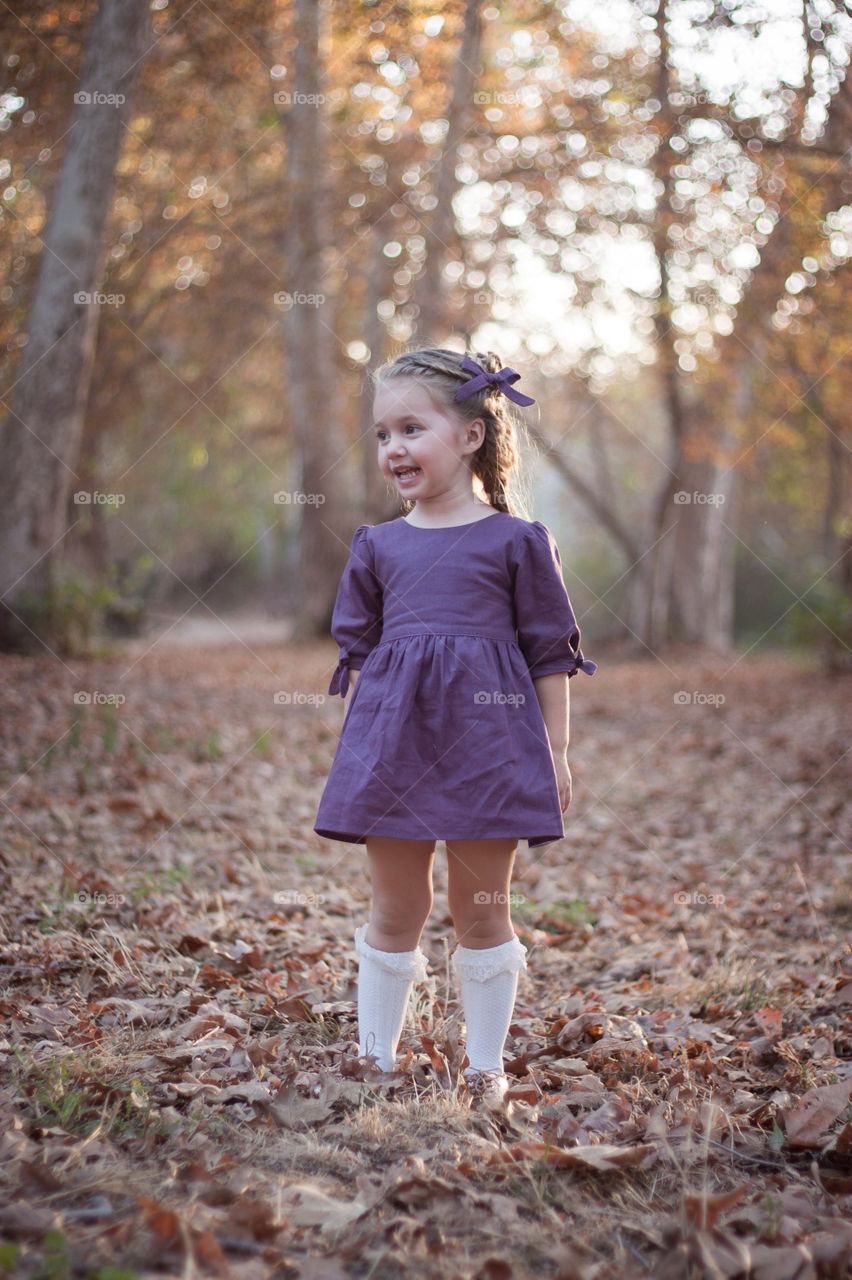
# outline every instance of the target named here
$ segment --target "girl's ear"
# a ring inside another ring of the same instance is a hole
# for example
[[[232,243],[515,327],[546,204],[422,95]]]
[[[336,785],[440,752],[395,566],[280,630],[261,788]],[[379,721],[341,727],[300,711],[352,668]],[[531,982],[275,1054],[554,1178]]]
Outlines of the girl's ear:
[[[479,418],[466,424],[466,445],[471,445],[470,452],[476,452],[485,440],[486,432],[486,427],[483,419]]]

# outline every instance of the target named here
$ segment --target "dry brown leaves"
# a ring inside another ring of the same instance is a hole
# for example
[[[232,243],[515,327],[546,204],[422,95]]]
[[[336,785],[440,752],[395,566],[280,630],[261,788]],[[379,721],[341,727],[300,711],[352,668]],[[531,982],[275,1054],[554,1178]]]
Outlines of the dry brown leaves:
[[[440,846],[435,875],[436,906],[422,943],[431,961],[429,979],[416,990],[395,1073],[378,1073],[357,1057],[355,927],[370,911],[363,850],[316,838],[311,827],[343,715],[339,701],[274,703],[276,690],[324,691],[337,654],[332,647],[235,647],[201,653],[141,647],[103,663],[0,660],[2,743],[0,999],[0,1266],[21,1275],[189,1275],[233,1277],[565,1277],[817,1278],[847,1275],[852,1261],[852,918],[848,744],[841,712],[849,689],[781,656],[740,661],[673,651],[662,665],[609,662],[575,694],[572,721],[575,795],[562,844],[517,855],[515,925],[529,952],[505,1055],[512,1085],[504,1117],[467,1111],[456,1087],[464,1059],[462,1016],[447,961],[454,943]],[[674,699],[681,689],[725,693],[724,704]]]

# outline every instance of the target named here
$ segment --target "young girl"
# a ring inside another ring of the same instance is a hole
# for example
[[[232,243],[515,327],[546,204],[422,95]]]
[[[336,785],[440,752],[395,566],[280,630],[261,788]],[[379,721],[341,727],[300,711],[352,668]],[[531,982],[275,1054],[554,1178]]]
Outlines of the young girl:
[[[564,837],[563,816],[573,789],[567,760],[570,676],[597,669],[579,650],[580,634],[562,578],[559,550],[547,526],[513,514],[508,486],[517,463],[516,428],[505,400],[526,406],[535,402],[513,388],[520,376],[489,352],[471,357],[446,349],[420,349],[405,353],[375,373],[374,417],[380,470],[401,497],[406,514],[383,524],[356,528],[330,626],[341,653],[328,694],[353,692],[313,829],[321,836],[366,845],[373,896],[369,925],[357,927],[359,1054],[392,1071],[413,982],[426,977],[426,958],[418,945],[432,906],[432,869],[436,840],[446,841],[449,902],[458,945],[452,956],[466,1023],[466,1085],[471,1096],[499,1106],[507,1088],[502,1055],[526,953],[511,924],[509,894],[517,840],[543,846]]]

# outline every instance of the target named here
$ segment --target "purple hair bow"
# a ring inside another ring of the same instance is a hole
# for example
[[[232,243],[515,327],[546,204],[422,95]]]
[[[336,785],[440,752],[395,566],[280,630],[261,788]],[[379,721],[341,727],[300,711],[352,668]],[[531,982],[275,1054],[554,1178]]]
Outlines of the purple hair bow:
[[[535,400],[517,391],[510,385],[518,381],[521,375],[509,367],[502,368],[497,372],[487,372],[476,361],[465,355],[461,368],[465,371],[476,375],[458,389],[454,397],[457,402],[491,385],[518,405],[527,406],[534,404]]]

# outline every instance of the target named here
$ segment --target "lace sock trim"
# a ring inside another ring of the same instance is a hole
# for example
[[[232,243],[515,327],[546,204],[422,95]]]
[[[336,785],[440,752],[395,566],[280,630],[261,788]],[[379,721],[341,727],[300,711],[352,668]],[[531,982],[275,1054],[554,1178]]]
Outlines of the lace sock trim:
[[[369,925],[360,925],[355,932],[355,950],[361,955],[367,956],[387,972],[419,982],[426,979],[428,959],[420,948],[403,952],[389,952],[376,949],[366,942],[365,937]]]
[[[479,949],[467,948],[459,945],[453,953],[452,958],[455,973],[461,979],[468,979],[480,982],[484,982],[500,972],[517,972],[526,968],[527,949],[515,934],[511,940],[492,948]]]

